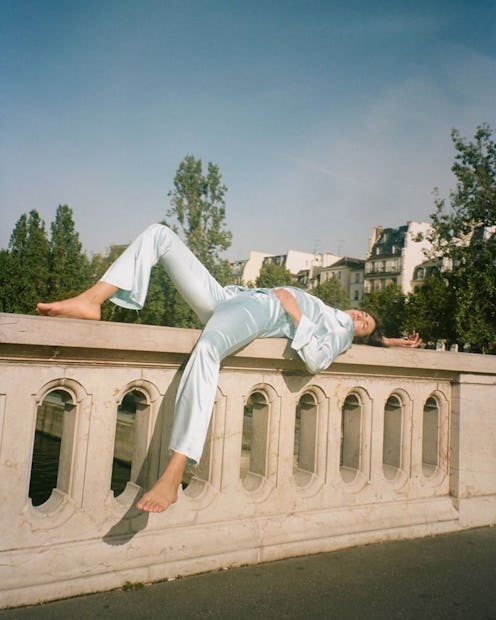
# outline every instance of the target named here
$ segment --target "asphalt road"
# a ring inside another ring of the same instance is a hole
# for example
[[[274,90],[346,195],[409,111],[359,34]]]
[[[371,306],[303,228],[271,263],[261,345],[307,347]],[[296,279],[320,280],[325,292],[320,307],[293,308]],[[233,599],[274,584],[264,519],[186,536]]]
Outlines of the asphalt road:
[[[209,573],[155,584],[128,591],[121,590],[58,601],[41,605],[0,611],[0,620],[38,620],[153,619],[172,618],[179,620],[211,618],[243,620],[276,619],[354,619],[426,619],[496,620],[496,526],[416,540],[377,544],[328,553]]]

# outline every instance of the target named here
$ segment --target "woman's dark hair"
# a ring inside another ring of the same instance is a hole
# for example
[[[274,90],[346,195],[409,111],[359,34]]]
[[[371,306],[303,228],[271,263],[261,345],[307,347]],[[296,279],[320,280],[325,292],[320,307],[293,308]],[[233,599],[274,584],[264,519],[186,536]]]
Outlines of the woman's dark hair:
[[[381,328],[377,327],[368,337],[365,337],[365,344],[372,346],[383,347],[385,346],[383,339],[383,334]]]
[[[357,344],[364,344],[372,346],[383,347],[385,346],[383,339],[383,335],[381,327],[379,322],[376,316],[368,311],[366,312],[374,319],[376,326],[373,332],[369,336],[354,337],[353,342]]]

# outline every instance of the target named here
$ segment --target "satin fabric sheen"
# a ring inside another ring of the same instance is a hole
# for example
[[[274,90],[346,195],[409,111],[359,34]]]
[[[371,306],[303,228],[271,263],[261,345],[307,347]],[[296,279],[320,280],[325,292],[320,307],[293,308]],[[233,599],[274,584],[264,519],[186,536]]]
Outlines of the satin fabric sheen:
[[[285,337],[291,341],[291,346],[301,358],[309,372],[316,373],[328,367],[336,357],[351,347],[353,335],[353,323],[348,314],[327,306],[317,298],[297,288],[284,287],[294,295],[303,315],[296,329],[272,289],[252,289],[236,286],[222,287],[170,228],[155,223],[147,229],[128,247],[103,276],[101,280],[120,288],[111,300],[117,305],[137,310],[143,308],[148,288],[151,268],[158,262],[163,266],[183,297],[204,324],[204,328],[183,372],[176,398],[174,422],[170,445],[170,449],[198,462],[202,454],[214,403],[221,361],[257,338],[272,337]]]

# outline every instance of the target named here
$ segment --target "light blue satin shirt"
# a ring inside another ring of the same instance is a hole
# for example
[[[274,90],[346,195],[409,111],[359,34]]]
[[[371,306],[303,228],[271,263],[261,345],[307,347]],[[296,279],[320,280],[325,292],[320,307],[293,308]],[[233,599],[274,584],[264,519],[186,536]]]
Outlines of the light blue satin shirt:
[[[291,341],[291,347],[303,361],[308,371],[312,374],[318,373],[329,367],[335,358],[350,348],[353,342],[354,326],[352,319],[348,314],[338,309],[328,306],[318,298],[300,289],[293,287],[281,287],[293,294],[301,311],[302,315],[297,328],[282,307],[279,300],[274,294],[274,289],[249,289],[237,286],[229,286],[224,289],[231,295],[237,296],[254,295],[264,299],[271,305],[277,308],[278,312],[274,314],[274,320],[263,333],[262,337],[285,337]]]
[[[298,289],[292,287],[288,289],[295,297],[303,315],[292,336],[291,348],[296,351],[303,361],[308,371],[313,374],[317,373],[328,368],[335,358],[350,348],[353,342],[354,326],[352,319],[348,314],[338,309],[328,306],[316,297]]]

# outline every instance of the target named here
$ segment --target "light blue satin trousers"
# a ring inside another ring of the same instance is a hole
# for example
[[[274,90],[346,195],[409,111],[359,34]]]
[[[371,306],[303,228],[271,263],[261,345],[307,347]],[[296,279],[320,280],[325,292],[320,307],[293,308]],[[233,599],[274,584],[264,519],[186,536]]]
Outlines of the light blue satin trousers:
[[[288,318],[277,298],[269,289],[245,289],[235,286],[222,287],[172,230],[165,226],[154,224],[144,231],[123,253],[103,276],[102,280],[119,288],[112,301],[118,305],[138,310],[143,307],[147,293],[151,268],[158,262],[164,267],[182,296],[204,324],[204,328],[184,370],[177,392],[173,428],[170,445],[170,449],[185,455],[196,462],[200,460],[207,434],[215,398],[221,361],[256,338],[265,337],[287,336],[291,329]]]

